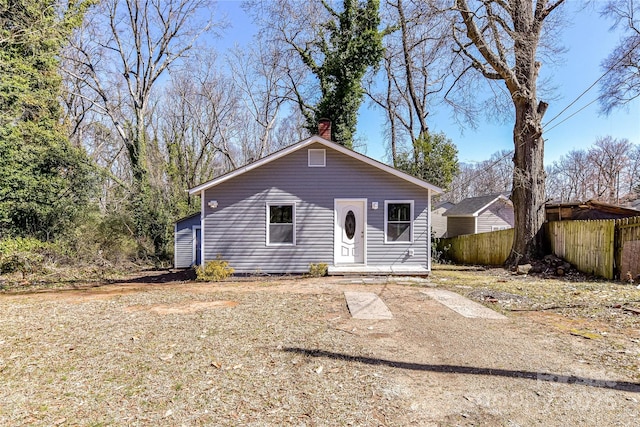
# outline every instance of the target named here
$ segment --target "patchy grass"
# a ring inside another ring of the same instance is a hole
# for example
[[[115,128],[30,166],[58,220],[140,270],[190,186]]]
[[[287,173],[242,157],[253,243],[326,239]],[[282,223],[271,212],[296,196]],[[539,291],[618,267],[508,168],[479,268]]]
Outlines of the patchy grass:
[[[431,277],[434,284],[477,299],[472,291],[487,290],[483,295],[491,296],[492,292],[499,296],[503,293],[523,297],[511,303],[503,304],[501,298],[482,298],[487,305],[506,311],[552,311],[573,318],[585,318],[605,322],[614,328],[640,328],[640,314],[633,311],[640,308],[640,289],[633,285],[601,280],[563,280],[559,278],[544,279],[533,276],[518,275],[501,268],[485,269],[449,266],[442,268],[436,265]]]
[[[240,280],[218,283],[192,283],[163,272],[130,277],[125,282],[102,287],[69,285],[46,292],[6,292],[0,296],[0,425],[307,425],[537,425],[587,419],[601,426],[612,414],[632,419],[637,417],[636,383],[623,383],[636,391],[631,393],[614,389],[617,382],[635,378],[631,368],[639,352],[586,325],[566,323],[566,332],[556,333],[523,317],[535,312],[510,310],[508,321],[495,322],[464,318],[428,298],[418,286],[439,284],[464,294],[503,285],[505,294],[529,282],[496,270],[484,271],[436,271],[430,279],[380,278],[356,285],[350,278],[289,278]],[[393,320],[367,321],[350,318],[342,295],[346,289],[377,292],[395,315]],[[614,385],[608,388],[544,380],[556,376]],[[521,304],[537,304],[533,290]],[[552,321],[562,325],[564,316]],[[503,302],[489,304],[499,308]]]
[[[574,276],[570,281],[557,278],[542,279],[538,277],[518,275],[501,268],[484,269],[475,267],[449,266],[441,268],[436,266],[430,279],[439,287],[446,288],[476,300],[497,311],[510,315],[522,315],[535,322],[549,326],[561,332],[586,339],[602,341],[599,350],[583,353],[582,358],[613,367],[640,380],[640,359],[638,351],[640,340],[640,290],[634,285],[595,279],[576,280]]]

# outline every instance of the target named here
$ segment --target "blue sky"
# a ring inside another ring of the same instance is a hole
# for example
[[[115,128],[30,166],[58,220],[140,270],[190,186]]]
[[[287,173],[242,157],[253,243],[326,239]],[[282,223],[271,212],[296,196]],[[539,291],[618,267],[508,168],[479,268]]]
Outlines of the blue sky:
[[[611,21],[601,18],[593,8],[577,9],[583,4],[582,0],[569,0],[566,13],[571,23],[563,30],[561,42],[567,50],[560,65],[542,67],[541,74],[551,76],[553,85],[557,88],[554,100],[549,101],[549,108],[545,116],[546,121],[552,119],[602,75],[600,64],[617,42],[619,35],[609,32]],[[626,109],[616,110],[609,116],[599,115],[597,101],[562,124],[557,124],[596,98],[599,91],[597,85],[545,129],[545,162],[549,164],[573,149],[585,149],[591,146],[597,138],[609,135],[615,138],[628,138],[632,143],[640,144],[640,99],[636,99]],[[470,163],[483,161],[496,151],[513,148],[512,122],[498,123],[482,117],[476,130],[468,126],[462,127],[454,122],[446,110],[431,111],[429,124],[432,131],[443,132],[458,146],[460,161]],[[386,160],[387,145],[384,135],[384,113],[366,104],[360,109],[358,129],[358,136],[366,142],[366,154],[379,160]],[[227,1],[218,2],[218,10],[227,14],[231,27],[226,30],[218,42],[221,46],[244,45],[251,41],[252,24],[240,6],[240,1]]]

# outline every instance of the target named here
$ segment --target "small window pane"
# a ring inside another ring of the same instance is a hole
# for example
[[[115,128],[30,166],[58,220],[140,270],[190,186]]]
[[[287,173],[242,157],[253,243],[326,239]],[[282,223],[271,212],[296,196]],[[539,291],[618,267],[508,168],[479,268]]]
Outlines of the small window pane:
[[[269,237],[270,243],[293,243],[293,224],[271,224],[269,227]]]
[[[280,223],[293,224],[293,207],[290,205],[283,205],[279,206],[270,206],[270,223],[273,224],[282,224]]]
[[[388,221],[411,221],[410,214],[411,210],[410,208],[410,204],[406,203],[400,204],[388,204]]]
[[[409,242],[411,238],[411,223],[388,223],[387,226],[387,240],[390,241]]]

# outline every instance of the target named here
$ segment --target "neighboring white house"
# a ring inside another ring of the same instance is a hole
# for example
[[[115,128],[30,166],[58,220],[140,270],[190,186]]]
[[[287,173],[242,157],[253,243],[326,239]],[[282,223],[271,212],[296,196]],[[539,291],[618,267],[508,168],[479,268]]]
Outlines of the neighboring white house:
[[[490,195],[468,198],[463,200],[442,214],[447,220],[447,230],[446,237],[452,237],[465,234],[474,234],[512,228],[514,224],[514,214],[512,202],[505,196],[501,194]]]

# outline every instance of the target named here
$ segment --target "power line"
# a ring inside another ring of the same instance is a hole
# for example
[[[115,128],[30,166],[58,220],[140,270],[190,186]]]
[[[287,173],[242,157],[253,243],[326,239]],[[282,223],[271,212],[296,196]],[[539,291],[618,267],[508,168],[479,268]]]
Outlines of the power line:
[[[612,71],[628,56],[638,47],[640,46],[640,39],[623,55],[613,64],[597,79],[575,99],[565,107],[565,108],[543,125],[543,129],[555,120],[570,108],[581,98],[587,93],[601,80],[608,74]],[[567,119],[573,116],[588,106],[593,104],[594,100],[567,118]],[[567,120],[566,119],[560,122],[561,123]]]
[[[555,128],[579,113],[597,101],[598,101],[598,97],[592,100],[592,101],[585,105],[581,108],[567,117],[550,128],[545,131],[548,132]]]
[[[640,46],[640,40],[634,45],[587,88],[561,111],[542,126],[543,130],[550,124],[563,114],[585,95],[590,91],[608,74],[612,71],[629,55],[638,47]],[[515,152],[512,150],[481,170],[476,172],[467,180],[461,186],[467,186],[475,179],[486,173],[496,165],[503,160]],[[570,119],[597,101],[597,97],[558,123],[545,131],[548,132]],[[524,142],[519,145],[522,146]]]

